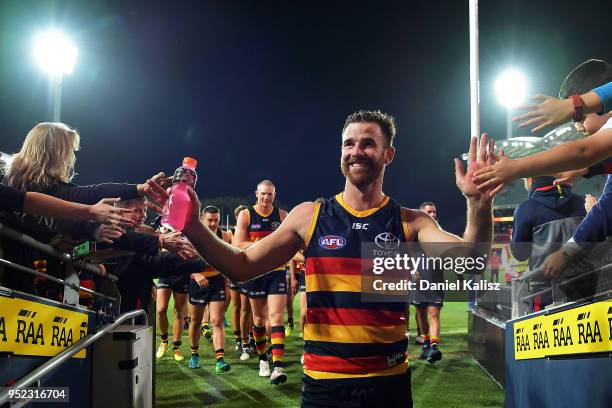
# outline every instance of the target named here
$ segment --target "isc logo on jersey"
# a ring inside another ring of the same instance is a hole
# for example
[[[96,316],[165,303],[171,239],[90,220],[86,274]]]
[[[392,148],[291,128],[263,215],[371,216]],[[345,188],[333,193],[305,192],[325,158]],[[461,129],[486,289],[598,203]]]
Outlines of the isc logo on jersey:
[[[341,248],[346,245],[346,240],[344,237],[333,235],[327,235],[319,238],[319,246],[325,249],[332,250],[336,250]]]

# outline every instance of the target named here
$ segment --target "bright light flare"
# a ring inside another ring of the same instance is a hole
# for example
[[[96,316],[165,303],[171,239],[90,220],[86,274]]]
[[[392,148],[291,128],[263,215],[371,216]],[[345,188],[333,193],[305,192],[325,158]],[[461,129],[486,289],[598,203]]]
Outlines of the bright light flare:
[[[508,70],[501,75],[496,82],[495,86],[499,103],[508,108],[514,108],[522,102],[526,94],[527,83],[525,77],[519,72],[515,70]]]
[[[58,75],[69,74],[73,72],[74,67],[77,55],[77,48],[66,35],[58,31],[52,30],[37,35],[34,45],[34,56],[36,61],[42,69],[53,75]]]

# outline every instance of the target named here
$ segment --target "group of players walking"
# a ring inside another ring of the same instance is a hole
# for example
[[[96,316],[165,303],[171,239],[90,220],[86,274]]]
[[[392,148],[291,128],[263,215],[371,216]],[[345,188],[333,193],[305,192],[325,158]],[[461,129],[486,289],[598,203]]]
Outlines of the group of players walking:
[[[169,349],[167,312],[170,296],[174,294],[173,348],[171,354],[178,363],[185,359],[181,352],[181,335],[184,321],[188,322],[191,353],[189,368],[200,368],[199,343],[202,335],[211,339],[216,355],[215,373],[220,374],[229,371],[231,367],[225,360],[225,338],[224,317],[230,303],[235,342],[235,351],[240,353],[240,360],[245,361],[255,356],[259,359],[259,376],[270,378],[271,384],[285,383],[287,378],[283,365],[285,338],[293,333],[293,296],[299,291],[303,293],[305,289],[304,271],[305,267],[303,254],[298,253],[288,265],[281,265],[266,275],[241,283],[228,281],[214,268],[207,266],[204,271],[187,276],[181,275],[160,279],[157,286],[157,317],[161,340],[156,355],[158,359],[164,357]],[[220,210],[213,206],[204,207],[200,220],[218,237],[229,244],[244,249],[276,230],[287,216],[287,212],[274,206],[275,187],[272,182],[265,180],[258,184],[256,192],[257,203],[251,207],[239,206],[235,211],[237,221],[235,232],[224,231],[219,227]],[[306,315],[306,300],[302,294],[300,303],[302,316]],[[287,328],[283,325],[285,308],[288,312]],[[187,319],[185,312],[187,301],[189,305]]]

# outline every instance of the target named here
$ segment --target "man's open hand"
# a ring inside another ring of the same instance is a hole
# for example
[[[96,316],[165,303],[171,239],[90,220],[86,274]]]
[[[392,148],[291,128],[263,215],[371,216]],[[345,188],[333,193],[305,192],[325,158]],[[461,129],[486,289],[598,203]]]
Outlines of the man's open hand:
[[[494,139],[488,140],[488,135],[483,133],[479,143],[475,136],[471,138],[467,161],[467,171],[465,171],[462,163],[459,159],[455,159],[455,168],[456,182],[457,186],[466,198],[470,199],[485,200],[492,200],[493,196],[502,188],[495,186],[481,190],[474,181],[473,178],[474,173],[488,165],[492,165],[499,159],[494,153]],[[503,151],[499,154],[503,155]]]

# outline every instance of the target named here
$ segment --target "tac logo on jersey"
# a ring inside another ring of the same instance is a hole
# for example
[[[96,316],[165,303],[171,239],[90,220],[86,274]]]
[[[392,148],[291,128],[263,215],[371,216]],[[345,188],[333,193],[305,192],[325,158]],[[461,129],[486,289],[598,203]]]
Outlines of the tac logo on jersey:
[[[276,230],[280,225],[280,222],[276,221],[273,221],[271,224],[271,226],[272,230]]]
[[[335,235],[327,235],[319,238],[319,246],[324,249],[332,250],[336,250],[341,248],[346,245],[346,239],[343,237]]]
[[[251,224],[250,228],[253,229],[261,229],[261,224]]]

